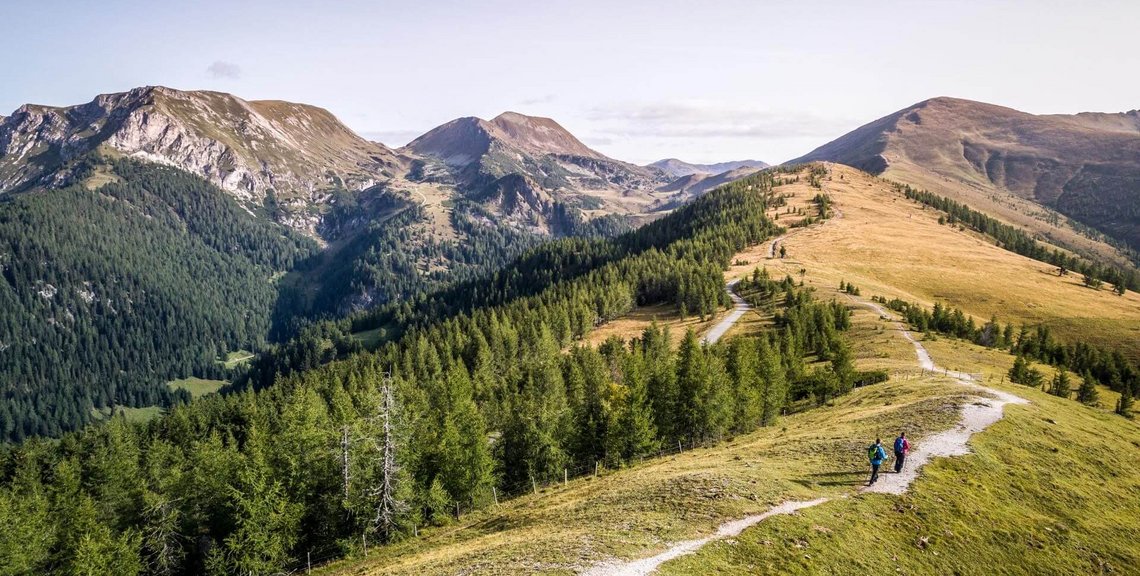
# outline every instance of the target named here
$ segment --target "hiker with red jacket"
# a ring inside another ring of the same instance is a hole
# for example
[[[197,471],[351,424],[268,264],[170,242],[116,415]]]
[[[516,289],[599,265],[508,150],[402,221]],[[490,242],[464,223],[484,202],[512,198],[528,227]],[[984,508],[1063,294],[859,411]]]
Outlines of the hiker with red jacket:
[[[907,455],[909,453],[910,447],[909,441],[905,438],[905,430],[896,438],[893,446],[895,462],[894,467],[895,473],[901,472]]]
[[[880,467],[883,462],[887,459],[887,454],[882,445],[881,440],[877,438],[875,442],[868,449],[868,456],[872,469],[872,474],[868,486],[872,485],[877,481]]]

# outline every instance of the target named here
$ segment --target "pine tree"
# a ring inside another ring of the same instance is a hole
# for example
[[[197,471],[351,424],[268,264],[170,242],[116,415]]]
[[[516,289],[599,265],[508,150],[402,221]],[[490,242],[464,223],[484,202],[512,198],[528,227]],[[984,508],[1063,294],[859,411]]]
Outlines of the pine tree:
[[[1071,385],[1069,377],[1067,373],[1064,369],[1057,370],[1057,372],[1052,381],[1048,392],[1052,395],[1068,399],[1071,394]]]
[[[731,428],[736,431],[744,432],[752,430],[761,424],[763,410],[762,383],[759,375],[757,347],[755,339],[747,338],[738,338],[729,343],[728,362],[728,369],[731,376],[734,410]]]
[[[1131,387],[1126,385],[1123,389],[1117,404],[1115,412],[1119,415],[1131,419],[1133,414],[1132,412],[1133,402],[1134,402]]]
[[[1077,393],[1077,400],[1083,404],[1090,406],[1095,406],[1099,404],[1099,394],[1095,384],[1094,378],[1090,372],[1086,370],[1083,374],[1082,381]]]
[[[788,388],[785,369],[781,364],[780,355],[768,343],[766,338],[761,338],[758,349],[760,374],[763,381],[761,424],[766,426],[773,424],[787,403]]]
[[[678,390],[670,333],[668,328],[662,329],[655,321],[643,332],[640,344],[648,371],[647,394],[653,413],[654,423],[659,435],[671,444],[681,437],[676,419],[676,413]]]
[[[1009,378],[1011,382],[1023,384],[1027,383],[1026,381],[1028,370],[1028,364],[1024,357],[1018,354],[1015,358],[1014,363],[1008,373]]]

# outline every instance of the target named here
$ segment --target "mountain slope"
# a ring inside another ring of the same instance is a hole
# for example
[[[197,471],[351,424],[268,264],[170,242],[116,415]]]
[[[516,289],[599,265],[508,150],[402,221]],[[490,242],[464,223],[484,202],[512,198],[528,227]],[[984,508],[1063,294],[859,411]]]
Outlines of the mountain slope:
[[[679,177],[675,180],[656,189],[660,192],[673,193],[670,204],[676,205],[707,192],[722,185],[741,179],[757,172],[762,169],[746,166],[714,174],[707,174],[698,172]]]
[[[753,160],[730,161],[710,164],[700,164],[685,162],[674,157],[653,162],[645,167],[658,169],[675,178],[696,174],[704,174],[713,175],[745,168],[750,168],[754,170],[766,168],[771,165],[761,161]]]
[[[973,191],[1006,191],[1022,199],[1045,205],[1134,246],[1140,245],[1140,132],[1137,111],[1122,114],[1034,115],[1003,107],[952,98],[933,98],[869,123],[791,162],[829,160],[925,187],[949,184]]]
[[[0,192],[24,189],[38,185],[57,185],[67,182],[69,164],[97,149],[173,166],[204,178],[242,200],[255,204],[274,203],[283,209],[282,220],[292,227],[312,232],[319,221],[320,206],[331,189],[363,189],[402,173],[402,159],[384,146],[360,138],[323,108],[278,101],[246,101],[228,94],[202,91],[182,91],[161,87],[141,87],[127,92],[101,95],[86,104],[60,108],[27,104],[0,122]]]
[[[121,160],[114,164],[115,181],[93,191],[77,185],[55,190],[36,190],[0,200],[0,440],[21,440],[32,435],[56,435],[90,422],[93,409],[169,405],[174,398],[164,382],[192,375],[220,380],[228,375],[216,359],[235,349],[254,349],[266,343],[278,290],[271,280],[317,250],[315,242],[249,213],[235,199],[203,180],[169,167]]]
[[[489,121],[471,117],[454,120],[432,130],[413,141],[402,152],[422,159],[412,170],[412,178],[454,183],[463,195],[479,200],[510,223],[544,234],[566,233],[559,223],[559,213],[570,212],[588,219],[600,215],[636,215],[648,212],[656,199],[653,188],[665,182],[663,177],[644,168],[609,158],[589,148],[553,120],[506,112]]]
[[[917,366],[915,345],[871,308],[856,306],[851,321],[852,352],[860,369],[887,369],[892,379],[825,402],[823,408],[785,415],[776,425],[713,447],[690,449],[625,469],[601,469],[599,476],[553,484],[446,526],[329,568],[329,574],[448,574],[469,568],[486,572],[612,574],[629,565],[605,560],[649,557],[670,546],[715,534],[724,523],[765,512],[783,501],[831,497],[833,501],[804,514],[768,519],[743,533],[662,566],[663,573],[875,573],[883,567],[865,552],[879,546],[891,551],[908,574],[984,573],[995,565],[1010,573],[1037,574],[1059,565],[1064,573],[1093,572],[1098,560],[1118,572],[1136,564],[1137,554],[1129,535],[1138,527],[1136,505],[1129,496],[1140,480],[1136,470],[1140,428],[1128,419],[1024,386],[1001,383],[1014,356],[943,335],[922,339],[936,363],[982,376],[985,385],[1026,397],[1032,404],[1006,408],[1006,419],[970,439],[976,454],[929,462],[907,496],[859,495],[866,480],[865,447],[876,435],[904,428],[916,444],[938,431],[955,429],[958,409],[979,392]],[[804,281],[820,298],[855,304],[846,292],[835,289],[843,279],[858,285],[864,294],[966,303],[984,321],[994,309],[1003,321],[1047,324],[1072,342],[1095,336],[1107,345],[1123,333],[1133,335],[1118,347],[1134,349],[1140,297],[1091,290],[966,231],[937,223],[937,214],[901,199],[888,183],[843,166],[832,166],[815,188],[806,176],[774,190],[789,203],[768,208],[785,224],[795,220],[788,208],[810,212],[815,194],[830,194],[836,213],[823,223],[789,230],[787,258],[768,257],[771,242],[735,254],[725,279],[747,277],[763,266],[774,279],[787,275]],[[726,337],[743,339],[768,322],[768,315],[752,314]],[[1113,399],[1102,389],[1102,405],[1112,408]],[[1047,381],[1053,368],[1041,365]]]

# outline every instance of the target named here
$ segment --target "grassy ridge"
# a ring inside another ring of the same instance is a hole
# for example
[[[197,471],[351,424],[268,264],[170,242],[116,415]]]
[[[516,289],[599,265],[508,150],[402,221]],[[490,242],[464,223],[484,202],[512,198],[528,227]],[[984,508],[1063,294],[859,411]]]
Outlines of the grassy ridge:
[[[1140,488],[1140,477],[1133,473],[1140,465],[1140,425],[1024,387],[1011,386],[1006,388],[1032,401],[1029,406],[1007,406],[1007,417],[971,441],[974,455],[938,460],[926,467],[910,493],[901,497],[874,495],[832,502],[793,516],[776,517],[746,531],[739,539],[712,544],[695,555],[664,565],[661,574],[713,573],[864,574],[898,571],[907,574],[993,574],[997,566],[1004,574],[1078,574],[1129,573],[1140,560],[1135,538],[1140,525],[1140,502],[1134,496]]]

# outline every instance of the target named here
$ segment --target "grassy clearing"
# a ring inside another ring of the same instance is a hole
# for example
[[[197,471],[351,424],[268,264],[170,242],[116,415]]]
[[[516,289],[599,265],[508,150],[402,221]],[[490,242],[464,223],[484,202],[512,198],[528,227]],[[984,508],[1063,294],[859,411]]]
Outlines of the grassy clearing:
[[[92,414],[97,421],[107,419],[113,416],[117,417],[121,414],[129,422],[145,423],[163,414],[163,408],[158,406],[151,406],[139,408],[135,408],[122,406],[114,406],[113,408],[95,409],[91,410]]]
[[[359,341],[364,348],[371,350],[376,348],[386,339],[387,331],[383,326],[376,328],[353,333],[352,337]]]
[[[1135,537],[1140,529],[1140,477],[1133,473],[1140,465],[1140,427],[1136,423],[1022,386],[1002,386],[1032,401],[1028,406],[1006,406],[1006,418],[972,440],[973,455],[937,460],[927,467],[906,496],[871,495],[834,501],[792,516],[776,517],[746,531],[738,539],[712,544],[694,555],[664,565],[661,574],[715,573],[720,574],[865,574],[889,572],[908,574],[1073,574],[1129,573],[1137,568],[1140,556]]]
[[[252,352],[244,349],[235,351],[228,352],[225,358],[219,360],[219,363],[223,364],[227,369],[231,369],[243,364],[245,364],[253,360],[256,355]]]
[[[904,426],[917,437],[952,426],[963,398],[960,388],[943,377],[907,378],[857,390],[828,406],[783,417],[776,426],[726,441],[716,447],[692,450],[618,471],[604,471],[601,477],[572,480],[566,487],[555,486],[464,517],[460,523],[421,532],[421,537],[370,552],[369,558],[342,562],[323,570],[330,574],[449,574],[459,572],[486,573],[571,573],[613,557],[634,558],[658,553],[671,542],[710,533],[723,521],[760,512],[784,500],[850,494],[865,481],[864,448],[869,439]],[[913,348],[897,331],[879,330],[881,322],[871,311],[855,312],[852,339],[869,341],[857,350],[859,367],[907,370],[915,365]]]
[[[190,392],[191,396],[196,399],[207,394],[216,392],[229,382],[222,380],[211,380],[194,377],[176,379],[166,383],[171,390],[184,389]]]
[[[1053,267],[1004,250],[975,234],[937,223],[938,214],[894,193],[886,182],[845,166],[831,165],[831,177],[823,182],[823,191],[829,194],[842,215],[819,225],[794,231],[784,242],[789,257],[764,260],[774,275],[790,274],[798,280],[800,269],[806,270],[805,284],[829,288],[837,287],[841,279],[856,284],[865,296],[879,295],[919,302],[929,306],[938,301],[957,307],[983,321],[995,315],[1002,321],[1028,325],[1047,324],[1061,340],[1074,341],[1081,339],[1140,358],[1140,294],[1130,293],[1120,298],[1107,290],[1096,291],[1083,287],[1078,274],[1058,278]],[[805,181],[779,188],[803,196],[814,190]]]
[[[698,316],[692,316],[682,319],[676,307],[664,304],[650,306],[638,307],[624,316],[605,323],[590,332],[585,338],[585,342],[591,345],[598,345],[611,336],[617,336],[625,339],[640,337],[644,330],[656,322],[662,327],[668,327],[674,344],[681,342],[688,329],[692,329],[699,335],[710,329],[729,312],[723,310],[702,322]]]
[[[1112,247],[1098,240],[1091,239],[1081,234],[1064,222],[1067,218],[1061,217],[1057,224],[1051,224],[1045,216],[1049,211],[1039,204],[981,182],[974,186],[952,179],[941,177],[913,164],[892,162],[890,167],[882,177],[905,183],[944,196],[956,199],[1011,224],[1026,228],[1032,233],[1056,240],[1050,244],[1070,246],[1080,253],[1091,254],[1097,258],[1123,266],[1130,265],[1129,260]],[[968,180],[971,175],[963,175]]]

